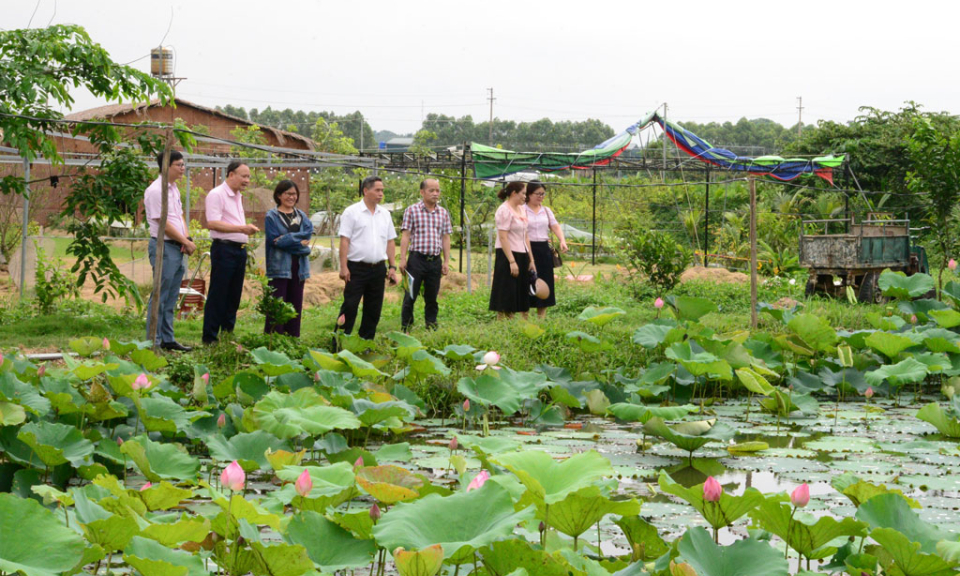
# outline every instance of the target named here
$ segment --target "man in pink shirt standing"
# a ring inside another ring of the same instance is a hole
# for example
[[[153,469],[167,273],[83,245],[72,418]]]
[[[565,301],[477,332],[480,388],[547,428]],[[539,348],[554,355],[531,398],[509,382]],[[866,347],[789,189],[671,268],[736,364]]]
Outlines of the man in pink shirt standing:
[[[160,220],[162,209],[162,177],[158,177],[144,192],[144,205],[150,236],[148,255],[152,267],[156,267],[157,242],[164,241],[162,277],[158,297],[160,302],[156,335],[156,342],[160,348],[187,352],[193,349],[176,341],[174,337],[173,324],[175,309],[183,276],[185,272],[184,255],[190,255],[196,250],[196,246],[188,236],[180,195],[176,182],[185,172],[185,163],[182,153],[178,151],[171,151],[168,170],[168,212],[163,234],[160,234]],[[148,310],[152,309],[153,294],[151,294]],[[162,171],[162,153],[157,161]],[[152,336],[148,332],[147,339]]]
[[[246,245],[250,235],[259,232],[258,227],[246,223],[241,194],[250,182],[250,168],[239,160],[228,163],[225,182],[212,189],[207,195],[205,202],[206,219],[212,242],[210,254],[211,258],[210,284],[205,305],[202,338],[204,345],[218,341],[220,331],[233,332],[237,313],[241,299],[247,259]]]

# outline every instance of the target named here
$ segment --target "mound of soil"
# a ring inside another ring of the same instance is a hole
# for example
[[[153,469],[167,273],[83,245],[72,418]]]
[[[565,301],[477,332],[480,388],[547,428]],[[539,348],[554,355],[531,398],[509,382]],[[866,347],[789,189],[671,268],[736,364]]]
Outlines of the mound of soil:
[[[724,268],[693,267],[684,271],[680,279],[681,282],[699,281],[707,281],[719,284],[748,284],[750,280],[748,275],[738,272],[732,272]]]

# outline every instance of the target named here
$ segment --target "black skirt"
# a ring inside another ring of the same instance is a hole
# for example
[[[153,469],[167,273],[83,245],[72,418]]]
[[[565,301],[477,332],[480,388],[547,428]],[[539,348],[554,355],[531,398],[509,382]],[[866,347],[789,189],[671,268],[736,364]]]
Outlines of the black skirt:
[[[542,308],[551,307],[556,305],[553,267],[553,257],[551,247],[549,241],[530,241],[531,248],[538,279],[542,279],[546,283],[549,288],[549,294],[548,298],[542,300],[534,296],[530,296],[530,304],[531,308]]]
[[[530,307],[529,261],[527,253],[513,252],[514,259],[519,267],[519,275],[515,278],[510,273],[510,264],[503,250],[498,248],[496,252],[493,275],[489,307],[491,311],[510,313],[528,311]]]

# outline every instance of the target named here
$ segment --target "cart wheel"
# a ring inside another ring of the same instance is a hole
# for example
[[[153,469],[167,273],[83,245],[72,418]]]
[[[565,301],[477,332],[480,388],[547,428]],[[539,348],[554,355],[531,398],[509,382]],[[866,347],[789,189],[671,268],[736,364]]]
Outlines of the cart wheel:
[[[868,272],[863,277],[858,292],[858,298],[860,302],[879,304],[886,301],[877,285],[877,281],[879,276],[877,272]]]
[[[817,281],[815,276],[811,276],[808,280],[805,286],[804,295],[809,298],[814,295],[816,292]]]

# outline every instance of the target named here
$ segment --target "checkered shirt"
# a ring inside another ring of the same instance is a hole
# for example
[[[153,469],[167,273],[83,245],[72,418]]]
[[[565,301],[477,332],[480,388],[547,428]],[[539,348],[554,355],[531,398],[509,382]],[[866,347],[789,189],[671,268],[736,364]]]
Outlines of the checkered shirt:
[[[432,213],[427,210],[422,200],[416,204],[408,207],[404,213],[401,230],[410,230],[410,243],[409,250],[429,255],[439,255],[442,250],[442,237],[446,234],[452,234],[452,227],[448,211],[442,207],[438,205]]]

